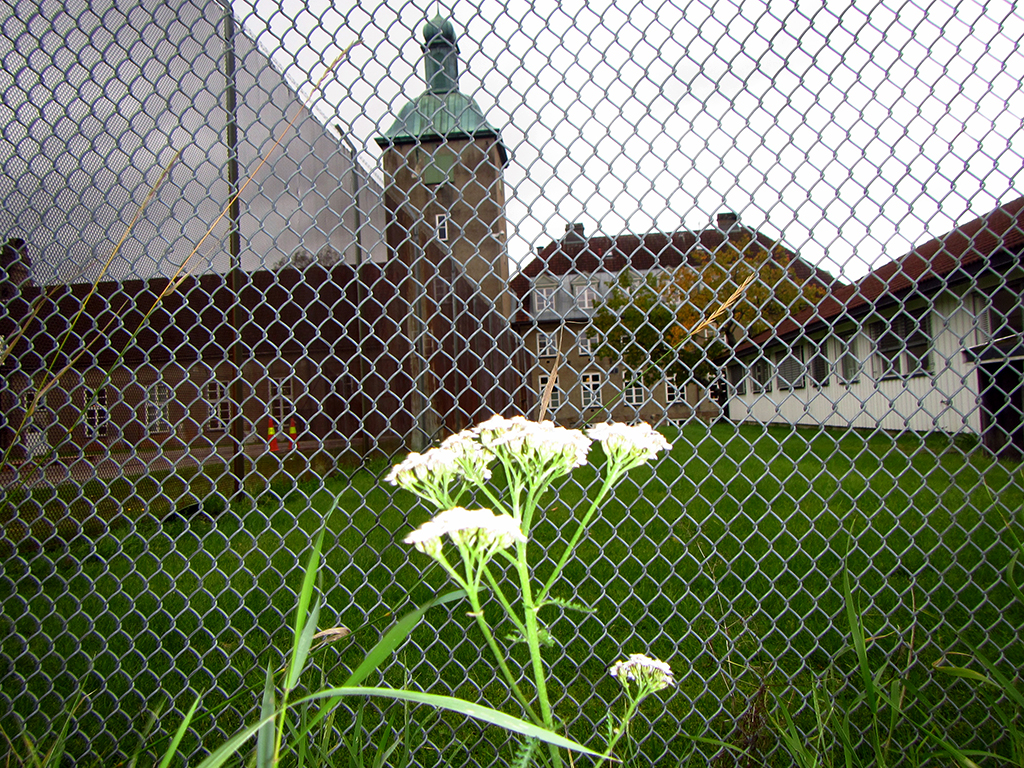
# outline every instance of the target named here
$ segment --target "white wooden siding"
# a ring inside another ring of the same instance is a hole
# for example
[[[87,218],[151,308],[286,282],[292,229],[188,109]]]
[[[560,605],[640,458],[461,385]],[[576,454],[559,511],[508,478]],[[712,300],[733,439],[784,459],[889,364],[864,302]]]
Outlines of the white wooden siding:
[[[800,389],[754,393],[754,387],[746,386],[746,393],[730,399],[730,417],[737,421],[854,427],[880,427],[886,429],[924,431],[939,430],[951,433],[980,433],[979,396],[975,366],[964,361],[963,350],[977,342],[979,332],[978,309],[972,296],[947,291],[932,298],[931,328],[934,341],[931,349],[933,373],[906,378],[899,377],[877,381],[872,377],[873,338],[862,328],[857,337],[857,353],[861,363],[859,381],[848,385],[842,383],[838,344],[833,339],[827,346],[832,368],[828,384],[819,388],[808,385]],[[782,347],[777,345],[762,351],[772,361]],[[803,360],[808,361],[807,340],[797,342],[805,347]],[[743,361],[749,366],[749,356]]]

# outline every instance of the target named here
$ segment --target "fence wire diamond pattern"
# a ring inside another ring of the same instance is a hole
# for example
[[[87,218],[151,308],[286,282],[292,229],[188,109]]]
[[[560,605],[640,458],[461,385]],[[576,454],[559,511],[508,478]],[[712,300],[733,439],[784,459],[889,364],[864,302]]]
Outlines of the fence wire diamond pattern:
[[[526,1],[380,4],[198,0],[8,0],[0,6],[0,242],[0,557],[0,717],[11,746],[60,726],[76,699],[68,749],[81,761],[129,751],[151,710],[167,700],[157,727],[170,733],[198,695],[207,714],[190,731],[195,759],[258,714],[255,692],[286,650],[307,551],[326,525],[321,626],[353,630],[317,656],[327,682],[340,682],[395,618],[445,589],[443,574],[400,540],[429,514],[410,494],[383,484],[393,462],[497,414],[543,416],[573,429],[610,420],[653,423],[673,444],[670,454],[628,476],[600,512],[554,592],[593,610],[550,617],[553,713],[568,735],[588,744],[619,694],[607,667],[627,653],[649,652],[671,663],[679,685],[643,706],[631,730],[642,761],[787,762],[777,726],[786,705],[809,740],[815,735],[812,691],[858,712],[845,573],[876,671],[920,688],[917,716],[967,749],[1007,750],[1011,739],[988,699],[937,670],[981,653],[1014,677],[1024,611],[1012,580],[1022,494],[1024,181],[1019,13],[1011,3],[742,4],[682,0],[538,5]],[[516,710],[462,607],[435,607],[381,672],[382,681]],[[415,764],[498,764],[515,751],[507,733],[416,709]],[[584,466],[548,497],[535,531],[539,574],[550,571],[599,475]],[[379,737],[390,710],[383,704],[367,713],[367,731]],[[867,749],[868,727],[854,717],[854,739]],[[746,754],[691,739],[721,740]]]

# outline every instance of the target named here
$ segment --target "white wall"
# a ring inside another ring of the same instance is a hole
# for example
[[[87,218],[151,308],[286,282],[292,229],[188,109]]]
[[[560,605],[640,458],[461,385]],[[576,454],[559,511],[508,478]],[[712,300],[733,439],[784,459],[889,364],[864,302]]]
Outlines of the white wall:
[[[736,421],[853,427],[879,427],[890,430],[941,431],[952,433],[981,433],[977,375],[973,364],[965,361],[962,350],[980,341],[974,295],[963,290],[952,289],[932,298],[931,327],[934,342],[931,348],[932,371],[926,374],[877,380],[873,374],[872,356],[875,352],[875,343],[869,332],[870,318],[866,318],[858,330],[855,347],[861,365],[858,380],[849,384],[842,383],[838,341],[833,338],[827,342],[830,367],[828,384],[819,388],[810,381],[810,352],[822,334],[813,334],[797,343],[804,345],[804,361],[807,369],[804,388],[786,391],[779,389],[777,376],[773,376],[771,392],[753,394],[750,374],[744,376],[745,394],[731,396],[729,416]],[[782,346],[776,345],[763,350],[772,362]],[[882,317],[890,317],[897,308],[887,308],[880,311]],[[923,303],[918,300],[909,304],[912,308]],[[749,364],[751,357],[745,356],[743,361]]]

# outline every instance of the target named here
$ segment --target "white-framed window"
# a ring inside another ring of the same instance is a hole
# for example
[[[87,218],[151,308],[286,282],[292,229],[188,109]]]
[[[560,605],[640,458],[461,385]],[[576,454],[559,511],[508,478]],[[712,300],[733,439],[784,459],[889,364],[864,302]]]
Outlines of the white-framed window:
[[[557,410],[562,405],[562,395],[560,390],[557,385],[557,375],[554,384],[551,391],[551,396],[548,407],[548,412],[551,413]],[[551,378],[549,374],[541,374],[538,379],[538,396],[542,398]]]
[[[538,357],[554,357],[557,353],[557,334],[554,332],[549,333],[544,331],[538,331],[537,335],[538,353]]]
[[[279,429],[283,430],[286,424],[294,415],[294,380],[292,376],[270,379],[270,415]]]
[[[598,299],[598,295],[596,289],[588,283],[574,286],[575,296],[577,307],[582,310],[590,310],[594,309],[595,304]]]
[[[805,388],[805,369],[802,345],[796,345],[790,349],[778,352],[776,356],[776,369],[779,391]]]
[[[600,336],[594,331],[584,331],[579,334],[578,340],[579,350],[581,355],[594,357],[596,350],[600,345]]]
[[[449,216],[446,214],[439,214],[435,216],[435,224],[436,240],[443,242],[447,242],[449,239]]]
[[[642,382],[635,382],[625,387],[624,392],[624,401],[626,405],[634,407],[639,407],[643,405],[646,399],[646,393]]]
[[[751,364],[751,393],[756,394],[772,392],[772,367],[770,361],[764,357],[760,357]]]
[[[580,381],[582,396],[582,409],[600,407],[602,403],[601,393],[602,383],[602,375],[599,373],[583,373],[580,377]]]
[[[665,384],[666,390],[666,403],[670,405],[675,404],[684,403],[686,402],[685,391],[685,387],[681,387],[677,385],[671,380],[666,380]]]
[[[857,353],[857,340],[856,329],[851,329],[838,334],[840,366],[839,364],[839,374],[844,384],[852,384],[859,381],[861,366]]]
[[[215,379],[205,383],[203,389],[203,396],[206,403],[207,411],[206,430],[213,432],[226,432],[231,419],[231,404],[228,398],[226,385]]]
[[[85,432],[87,438],[93,440],[107,437],[109,420],[107,387],[103,386],[94,391],[86,390],[85,395],[86,400],[85,417]]]
[[[172,432],[172,427],[170,419],[170,407],[171,391],[169,386],[166,382],[158,381],[147,387],[145,404],[146,410],[146,425],[148,434],[159,434]]]
[[[926,307],[914,310],[903,309],[887,320],[871,323],[870,330],[875,342],[875,353],[873,357],[873,373],[875,379],[922,375],[932,370],[931,353],[931,333],[930,310]]]
[[[534,289],[535,303],[535,313],[540,314],[549,311],[553,311],[555,304],[556,287],[552,286],[539,286]]]

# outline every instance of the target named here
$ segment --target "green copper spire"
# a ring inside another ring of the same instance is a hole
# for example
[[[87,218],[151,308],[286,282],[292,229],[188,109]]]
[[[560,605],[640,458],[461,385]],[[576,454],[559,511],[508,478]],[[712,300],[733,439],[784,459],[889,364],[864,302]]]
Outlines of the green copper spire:
[[[458,41],[453,22],[438,15],[426,23],[422,30],[426,89],[422,94],[402,107],[393,125],[375,141],[382,146],[428,140],[441,140],[492,137],[498,138],[498,131],[488,124],[481,110],[474,99],[458,92]],[[502,162],[507,162],[507,153],[499,141]]]

